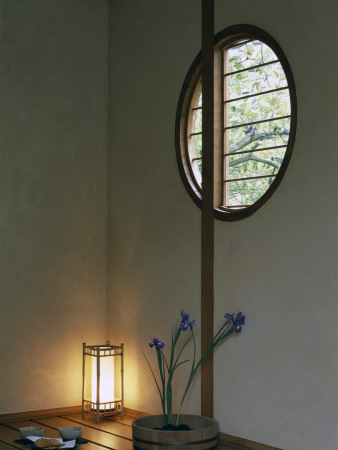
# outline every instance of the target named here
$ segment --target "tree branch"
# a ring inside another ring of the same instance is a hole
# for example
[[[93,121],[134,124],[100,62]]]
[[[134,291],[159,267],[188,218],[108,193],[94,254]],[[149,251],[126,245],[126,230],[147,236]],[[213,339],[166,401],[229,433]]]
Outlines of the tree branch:
[[[229,166],[234,166],[238,164],[252,160],[263,163],[264,164],[272,166],[277,169],[279,169],[281,164],[268,159],[261,158],[257,156],[254,154],[247,154],[243,156],[235,159],[235,160],[229,162]]]
[[[234,144],[232,144],[229,148],[229,153],[235,153],[239,151],[251,143],[257,141],[259,141],[277,136],[289,135],[291,130],[287,129],[283,129],[285,130],[277,131],[272,131],[264,133],[253,133],[244,137],[238,142]]]

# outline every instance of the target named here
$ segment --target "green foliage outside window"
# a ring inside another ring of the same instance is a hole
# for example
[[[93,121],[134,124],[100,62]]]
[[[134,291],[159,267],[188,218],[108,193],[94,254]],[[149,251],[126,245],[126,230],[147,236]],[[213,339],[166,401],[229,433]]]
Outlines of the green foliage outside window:
[[[250,42],[242,43],[225,51],[226,63],[226,74],[224,78],[225,124],[225,135],[224,140],[226,184],[224,203],[225,207],[239,208],[253,204],[266,192],[278,171],[283,161],[290,133],[290,116],[291,112],[290,97],[285,74],[281,65],[273,51],[261,41],[255,40]],[[192,136],[195,162],[201,173],[202,139],[202,134]],[[202,129],[202,109],[195,109],[193,119],[193,133],[200,133]],[[202,94],[200,94],[198,104],[194,107],[202,105]]]

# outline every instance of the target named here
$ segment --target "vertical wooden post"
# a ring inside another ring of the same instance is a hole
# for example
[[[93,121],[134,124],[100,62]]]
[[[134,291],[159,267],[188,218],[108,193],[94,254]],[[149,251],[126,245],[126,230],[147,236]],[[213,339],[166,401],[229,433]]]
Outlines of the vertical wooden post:
[[[202,132],[202,208],[201,241],[201,350],[203,354],[212,339],[213,335],[214,291],[214,224],[213,220],[214,194],[214,48],[213,44],[214,36],[214,0],[202,0]],[[201,415],[213,417],[213,355],[211,354],[204,362],[201,369]]]
[[[83,343],[83,353],[82,357],[83,361],[82,372],[82,419],[86,418],[85,417],[84,403],[85,391],[85,349],[86,343]]]
[[[120,416],[123,420],[124,416],[124,343],[122,343],[120,344],[121,348],[121,411]]]
[[[101,402],[100,395],[100,370],[101,372],[100,365],[100,346],[98,346],[96,347],[97,355],[97,377],[96,382],[97,380],[96,393],[96,422],[99,423],[100,421],[100,400]]]

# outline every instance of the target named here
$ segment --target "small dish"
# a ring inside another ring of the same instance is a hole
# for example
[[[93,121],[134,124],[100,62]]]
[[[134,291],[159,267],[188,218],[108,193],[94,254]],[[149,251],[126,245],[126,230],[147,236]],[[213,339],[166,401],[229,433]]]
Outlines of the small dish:
[[[61,450],[72,449],[76,447],[76,440],[71,440],[66,442],[61,438],[40,438],[32,436],[30,439],[33,443],[31,447],[32,449],[41,450]]]
[[[63,427],[59,428],[59,432],[61,436],[64,440],[71,440],[79,438],[82,434],[83,430],[82,427],[78,427],[71,426],[67,427]]]
[[[37,436],[41,437],[43,433],[43,427],[33,426],[31,427],[23,427],[19,429],[21,437],[25,439],[26,438],[29,436]]]

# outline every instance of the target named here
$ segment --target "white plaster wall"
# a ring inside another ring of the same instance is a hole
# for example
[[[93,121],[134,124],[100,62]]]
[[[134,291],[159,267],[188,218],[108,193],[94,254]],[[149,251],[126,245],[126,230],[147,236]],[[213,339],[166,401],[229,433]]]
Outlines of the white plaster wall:
[[[81,404],[82,356],[82,341],[93,343],[105,339],[105,327],[107,248],[107,63],[108,2],[101,0],[0,0],[0,237],[0,413],[7,413],[77,405]]]
[[[200,245],[199,240],[199,211],[190,201],[180,180],[175,158],[174,135],[175,118],[178,95],[191,59],[199,50],[199,8],[194,8],[194,1],[152,1],[111,1],[111,107],[110,134],[111,138],[110,259],[110,308],[109,315],[110,335],[125,343],[126,366],[125,370],[126,406],[142,411],[161,412],[160,402],[154,394],[156,389],[142,354],[145,350],[150,358],[152,354],[148,346],[149,337],[158,337],[169,343],[171,327],[178,317],[182,308],[191,313],[200,323],[199,278]],[[192,410],[199,411],[200,397],[198,386],[187,402]]]
[[[290,450],[302,449],[313,450],[338,448],[338,330],[334,323],[337,316],[337,280],[338,256],[337,235],[338,215],[337,200],[338,188],[335,168],[338,162],[336,143],[336,125],[338,89],[335,73],[338,67],[338,59],[335,51],[338,41],[336,22],[338,7],[334,2],[325,1],[318,5],[303,1],[259,2],[242,1],[233,4],[227,1],[217,1],[216,24],[217,31],[233,23],[252,23],[263,28],[275,37],[283,49],[291,65],[296,83],[298,102],[298,127],[295,147],[290,166],[280,187],[269,202],[250,218],[239,223],[216,223],[216,313],[222,314],[225,303],[232,309],[243,309],[247,314],[247,325],[244,334],[228,347],[220,348],[216,358],[215,414],[225,432]]]
[[[338,155],[336,147],[337,85],[336,79],[338,35],[336,25],[338,8],[333,1],[325,0],[319,4],[305,1],[216,0],[215,32],[235,23],[249,23],[263,28],[277,40],[288,57],[296,82],[299,112],[296,144],[290,166],[281,185],[270,201],[251,217],[236,223],[216,222],[215,289],[215,325],[219,323],[224,312],[242,310],[248,316],[244,332],[215,353],[215,417],[219,420],[220,431],[289,450],[332,450],[338,447],[337,419],[338,413],[338,332],[335,322],[337,315],[337,187],[336,170]],[[182,307],[193,312],[199,322],[200,213],[183,188],[176,165],[174,142],[174,124],[177,101],[183,80],[191,62],[200,48],[200,3],[193,0],[111,1],[111,104],[110,295],[109,327],[118,341],[126,341],[126,402],[128,407],[151,412],[159,411],[157,394],[141,354],[147,349],[148,335],[169,338],[168,326]],[[199,413],[199,400],[192,396],[186,408],[191,412]],[[198,382],[193,393],[199,395]]]

